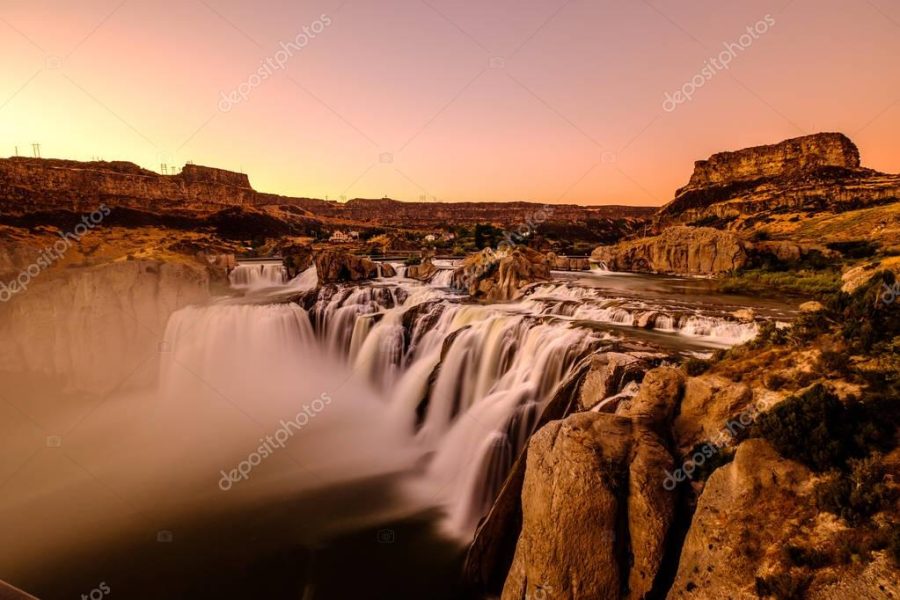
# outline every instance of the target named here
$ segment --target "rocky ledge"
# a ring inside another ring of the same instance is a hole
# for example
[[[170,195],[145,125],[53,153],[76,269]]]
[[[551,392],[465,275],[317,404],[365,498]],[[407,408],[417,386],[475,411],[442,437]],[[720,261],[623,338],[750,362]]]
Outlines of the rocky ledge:
[[[749,244],[736,234],[711,228],[677,226],[668,228],[657,236],[624,242],[614,246],[600,246],[592,254],[592,260],[603,264],[611,270],[619,271],[665,273],[689,275],[702,275],[723,273],[742,268],[749,262]]]

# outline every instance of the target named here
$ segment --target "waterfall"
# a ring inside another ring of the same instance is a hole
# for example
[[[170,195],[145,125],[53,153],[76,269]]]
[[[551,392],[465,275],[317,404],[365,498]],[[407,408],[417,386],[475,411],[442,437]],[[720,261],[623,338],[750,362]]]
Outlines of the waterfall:
[[[440,506],[445,514],[444,531],[465,540],[489,508],[513,462],[526,445],[545,407],[586,356],[625,336],[598,329],[591,324],[608,324],[623,330],[645,330],[711,347],[755,336],[756,324],[737,321],[722,308],[691,309],[687,301],[658,300],[559,282],[533,286],[520,302],[496,305],[472,305],[443,285],[453,271],[443,268],[428,285],[408,280],[381,280],[353,286],[329,285],[316,288],[314,267],[278,289],[305,291],[300,304],[250,304],[248,298],[226,300],[208,307],[183,309],[171,317],[165,337],[174,347],[161,372],[161,388],[168,396],[185,398],[204,393],[195,376],[233,397],[244,398],[253,411],[259,402],[290,405],[292,395],[317,395],[325,384],[311,384],[324,376],[317,369],[341,374],[364,398],[356,415],[352,397],[345,402],[335,430],[323,427],[318,439],[335,449],[342,463],[366,463],[370,473],[401,463],[410,475],[404,492],[411,504]],[[399,456],[398,443],[411,455],[400,460],[381,461],[381,443]],[[245,271],[273,281],[278,278],[251,264]],[[348,435],[354,427],[364,427],[366,433]],[[311,446],[314,456],[322,451]]]
[[[242,289],[253,290],[283,285],[287,278],[287,270],[281,263],[262,263],[258,264],[244,263],[236,266],[229,275],[229,282],[234,289]]]
[[[440,288],[450,288],[454,271],[449,268],[444,268],[435,273],[430,282],[430,285]]]

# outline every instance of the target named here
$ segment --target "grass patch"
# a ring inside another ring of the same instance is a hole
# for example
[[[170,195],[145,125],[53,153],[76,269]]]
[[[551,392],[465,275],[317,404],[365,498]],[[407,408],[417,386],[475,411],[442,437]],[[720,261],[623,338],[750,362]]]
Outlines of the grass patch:
[[[740,272],[718,281],[718,291],[729,294],[773,296],[782,295],[807,298],[819,298],[839,292],[842,283],[840,271],[829,270],[773,271],[764,269],[754,269]]]

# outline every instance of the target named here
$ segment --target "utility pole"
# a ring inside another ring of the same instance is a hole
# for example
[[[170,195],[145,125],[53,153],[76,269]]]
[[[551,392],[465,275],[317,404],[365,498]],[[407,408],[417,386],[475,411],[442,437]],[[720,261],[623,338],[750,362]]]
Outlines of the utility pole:
[[[32,145],[33,149],[33,153],[35,158],[40,158],[40,144],[38,143],[33,143]]]
[[[15,156],[18,157],[19,157],[19,154],[18,147],[16,144],[15,149]]]
[[[162,163],[160,167],[161,174],[165,175],[169,174],[168,173],[167,165],[164,163]]]

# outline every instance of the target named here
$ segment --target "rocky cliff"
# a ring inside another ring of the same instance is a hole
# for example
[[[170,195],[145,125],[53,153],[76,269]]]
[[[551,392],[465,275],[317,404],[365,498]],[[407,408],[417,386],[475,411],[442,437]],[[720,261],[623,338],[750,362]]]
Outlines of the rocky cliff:
[[[677,226],[667,228],[657,236],[628,241],[612,246],[601,246],[594,250],[591,257],[593,261],[604,264],[609,270],[619,271],[665,273],[688,275],[706,275],[733,271],[746,265],[749,259],[748,244],[736,234],[711,228]]]
[[[309,216],[340,221],[340,225],[436,228],[487,223],[509,228],[536,222],[589,225],[598,230],[632,228],[636,220],[648,218],[655,210],[651,207],[554,205],[550,207],[534,203],[518,202],[403,202],[389,199],[353,199],[344,203],[308,198],[298,198],[258,192],[252,188],[247,175],[210,167],[188,164],[178,174],[162,175],[127,162],[85,162],[17,157],[0,160],[0,211],[7,214],[64,209],[75,211],[92,210],[103,201],[112,208],[123,207],[153,211],[212,210],[237,206],[249,207],[286,206]]]
[[[775,144],[716,154],[706,160],[698,161],[688,184],[676,192],[675,199],[661,209],[655,218],[658,227],[681,223],[727,221],[738,220],[742,216],[781,211],[796,211],[803,212],[829,210],[838,212],[900,200],[900,176],[884,174],[860,167],[859,151],[849,138],[839,133],[823,133],[788,140]]]
[[[95,393],[106,393],[117,387],[127,387],[151,381],[155,375],[160,353],[169,351],[164,335],[169,315],[186,305],[205,302],[209,296],[209,275],[207,269],[189,264],[171,264],[154,261],[122,261],[95,267],[69,269],[41,274],[28,289],[0,305],[0,371],[10,374],[57,378],[73,389]]]

